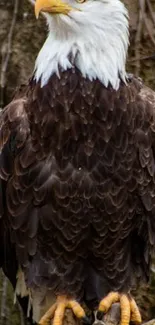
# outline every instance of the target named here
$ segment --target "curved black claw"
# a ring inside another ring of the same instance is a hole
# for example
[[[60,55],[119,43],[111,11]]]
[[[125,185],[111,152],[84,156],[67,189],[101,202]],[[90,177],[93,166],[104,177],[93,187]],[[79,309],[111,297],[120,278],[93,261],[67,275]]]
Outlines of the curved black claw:
[[[82,318],[82,323],[85,325],[91,325],[92,323],[91,317],[85,316],[83,317]]]
[[[96,317],[98,320],[102,320],[104,316],[104,312],[100,311],[97,311]]]

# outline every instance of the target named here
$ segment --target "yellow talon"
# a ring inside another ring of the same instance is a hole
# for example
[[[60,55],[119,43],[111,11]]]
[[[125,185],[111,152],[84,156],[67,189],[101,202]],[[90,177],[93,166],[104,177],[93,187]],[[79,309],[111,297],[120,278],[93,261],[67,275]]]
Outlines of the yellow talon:
[[[123,325],[129,325],[130,321],[134,322],[136,324],[141,324],[142,321],[140,313],[137,305],[134,299],[129,296],[125,294],[121,294],[117,292],[111,292],[104,298],[101,301],[98,308],[98,311],[105,313],[111,308],[112,304],[117,302],[120,301],[121,315],[121,320],[120,324]]]
[[[63,302],[59,302],[55,311],[53,322],[53,325],[58,325],[62,324],[63,318],[64,318],[65,308],[66,306],[65,301],[61,301]]]
[[[57,307],[56,303],[51,307],[50,308],[41,319],[39,323],[39,325],[49,325],[49,319],[52,318],[52,317],[54,314]]]
[[[132,297],[130,301],[131,313],[131,321],[137,324],[141,324],[142,320],[141,315],[139,311],[138,307],[134,299]]]
[[[106,297],[102,299],[99,305],[99,306],[98,310],[105,313],[108,311],[112,304],[119,301],[119,294],[116,292],[112,292],[110,293],[109,293]]]
[[[120,297],[121,313],[121,325],[128,325],[130,321],[130,303],[128,297],[124,294],[123,293]]]
[[[62,325],[65,313],[65,309],[68,308],[72,309],[73,312],[77,318],[82,318],[86,316],[84,310],[77,301],[70,299],[69,299],[65,296],[59,296],[57,299],[56,303],[49,309],[41,319],[39,323],[39,325],[49,325],[50,322],[53,317],[53,325]]]
[[[79,318],[85,317],[85,313],[83,308],[81,307],[79,303],[74,300],[71,300],[69,301],[67,306],[72,309],[76,317]]]

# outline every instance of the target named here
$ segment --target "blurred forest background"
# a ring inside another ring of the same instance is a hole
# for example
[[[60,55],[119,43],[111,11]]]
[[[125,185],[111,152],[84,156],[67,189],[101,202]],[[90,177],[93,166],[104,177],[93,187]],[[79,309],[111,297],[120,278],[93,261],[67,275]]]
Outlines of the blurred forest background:
[[[16,88],[20,85],[27,82],[32,73],[36,56],[45,39],[46,31],[46,25],[43,17],[37,21],[34,16],[33,6],[32,4],[33,0],[0,0],[0,108],[3,108],[12,98]],[[127,66],[128,71],[141,77],[148,86],[155,90],[155,0],[123,0],[129,10],[130,18],[130,45]],[[1,272],[0,277],[0,325],[22,325],[26,324],[19,306],[13,304],[13,292],[11,286]],[[144,321],[155,318],[155,270],[152,268],[152,278],[150,284],[141,286],[134,294],[141,309]]]

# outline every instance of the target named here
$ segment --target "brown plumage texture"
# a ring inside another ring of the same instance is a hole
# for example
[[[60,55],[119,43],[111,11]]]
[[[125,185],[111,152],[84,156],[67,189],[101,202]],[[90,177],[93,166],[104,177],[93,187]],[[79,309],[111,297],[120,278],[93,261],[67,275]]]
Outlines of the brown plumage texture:
[[[32,79],[27,87],[21,90],[10,104],[4,109],[0,119],[0,175],[5,199],[0,195],[0,209],[2,216],[8,226],[11,239],[16,248],[16,255],[18,262],[24,270],[28,287],[34,288],[45,286],[57,294],[68,294],[79,300],[94,301],[98,302],[106,292],[113,290],[128,291],[136,278],[148,278],[151,253],[155,240],[155,94],[149,89],[143,86],[142,82],[134,77],[130,77],[126,85],[122,83],[118,91],[113,90],[110,86],[106,89],[98,80],[92,82],[82,77],[78,70],[73,69],[61,73],[60,80],[55,74],[51,77],[47,85],[42,88]]]

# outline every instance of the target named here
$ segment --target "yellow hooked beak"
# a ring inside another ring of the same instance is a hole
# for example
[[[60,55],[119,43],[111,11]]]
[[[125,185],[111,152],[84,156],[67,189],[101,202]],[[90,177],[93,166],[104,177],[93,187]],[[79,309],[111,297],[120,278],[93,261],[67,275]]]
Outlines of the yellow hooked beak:
[[[43,12],[54,13],[68,14],[71,10],[76,10],[70,6],[66,3],[61,1],[62,0],[36,0],[35,5],[35,14],[36,18],[38,18],[41,11]]]

